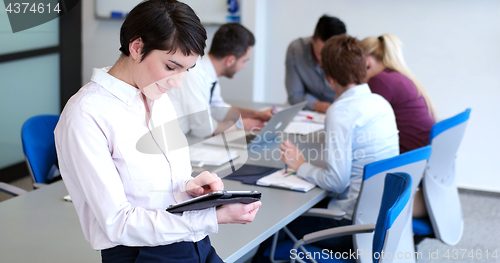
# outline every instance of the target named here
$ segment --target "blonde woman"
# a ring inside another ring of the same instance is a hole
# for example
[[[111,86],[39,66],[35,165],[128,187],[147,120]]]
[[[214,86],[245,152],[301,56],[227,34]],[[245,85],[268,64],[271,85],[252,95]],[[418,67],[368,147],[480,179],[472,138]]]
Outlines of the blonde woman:
[[[377,37],[367,37],[361,41],[366,53],[367,74],[365,79],[373,93],[381,94],[391,105],[394,111],[399,132],[399,136],[400,152],[403,153],[427,145],[430,131],[436,119],[435,109],[429,96],[423,86],[407,67],[404,61],[401,49],[401,42],[396,36],[387,34]]]
[[[366,56],[367,70],[366,81],[373,93],[381,94],[391,105],[394,111],[399,132],[399,138],[400,152],[402,153],[428,145],[430,131],[436,120],[436,113],[432,102],[424,87],[407,67],[404,61],[401,49],[402,42],[395,36],[388,33],[378,37],[368,37],[362,40],[362,44],[365,50]],[[415,217],[424,217],[428,215],[424,203],[422,192],[418,191],[415,197],[413,215]]]

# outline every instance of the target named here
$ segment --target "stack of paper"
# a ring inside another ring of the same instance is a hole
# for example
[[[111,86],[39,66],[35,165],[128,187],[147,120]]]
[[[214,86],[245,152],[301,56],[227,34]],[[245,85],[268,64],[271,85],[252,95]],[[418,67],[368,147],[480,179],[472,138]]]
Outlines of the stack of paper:
[[[298,122],[294,121],[289,123],[289,125],[285,128],[284,132],[287,133],[305,135],[321,130],[325,127],[324,126],[323,124],[308,122]]]
[[[218,147],[211,147],[206,146],[202,147],[190,147],[189,152],[190,150],[191,165],[195,167],[201,167],[205,165],[219,166],[232,160],[237,158],[238,156],[237,152],[233,151],[228,154],[226,148]]]
[[[261,178],[257,181],[256,185],[275,187],[304,192],[308,191],[315,187],[315,185],[311,183],[306,181],[295,174],[295,172],[290,171],[286,173],[283,168],[267,176]]]
[[[326,115],[322,113],[312,111],[302,110],[294,117],[293,121],[298,122],[311,122],[324,124],[325,118]]]

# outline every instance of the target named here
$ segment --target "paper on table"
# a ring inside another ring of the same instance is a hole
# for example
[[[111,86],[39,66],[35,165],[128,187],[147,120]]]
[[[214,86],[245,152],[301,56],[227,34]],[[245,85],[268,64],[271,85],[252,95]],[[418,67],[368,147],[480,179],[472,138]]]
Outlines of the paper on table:
[[[324,124],[325,118],[326,115],[322,113],[312,111],[302,110],[294,117],[293,121],[300,122],[312,122]]]
[[[65,201],[72,202],[72,200],[70,196],[71,195],[67,195],[63,197],[64,202]]]
[[[200,147],[190,147],[189,152],[190,150],[191,165],[197,167],[201,167],[205,165],[219,166],[233,159],[236,159],[238,156],[237,152],[232,151],[229,156],[226,149],[227,148],[217,147],[208,147],[206,146],[202,148]]]
[[[289,123],[289,125],[285,128],[284,132],[287,133],[306,135],[313,132],[321,130],[324,128],[323,124],[308,122],[296,122],[294,121]]]
[[[307,192],[316,186],[311,183],[306,181],[298,176],[293,172],[285,173],[283,168],[267,176],[261,178],[257,181],[256,185],[276,187],[288,189],[298,191]]]

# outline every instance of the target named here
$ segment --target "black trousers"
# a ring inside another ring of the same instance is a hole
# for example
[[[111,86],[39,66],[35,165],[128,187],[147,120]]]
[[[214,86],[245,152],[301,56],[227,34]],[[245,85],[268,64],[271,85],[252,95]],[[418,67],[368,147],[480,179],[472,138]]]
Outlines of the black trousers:
[[[212,247],[208,236],[199,242],[181,242],[168,245],[149,247],[135,247],[119,246],[107,249],[101,251],[102,263],[125,263],[129,262],[140,263],[157,263],[161,262],[170,263],[218,263],[223,262],[216,253],[215,249]]]

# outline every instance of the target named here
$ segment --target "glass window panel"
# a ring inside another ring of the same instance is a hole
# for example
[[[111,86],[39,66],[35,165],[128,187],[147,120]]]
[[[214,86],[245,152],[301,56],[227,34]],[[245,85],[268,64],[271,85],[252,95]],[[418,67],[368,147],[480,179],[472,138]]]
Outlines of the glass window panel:
[[[58,18],[38,26],[22,31],[13,34],[12,31],[5,7],[2,2],[0,4],[0,55],[23,51],[32,50],[42,48],[57,46],[59,45],[59,20]]]
[[[59,114],[60,102],[60,93],[59,88],[60,84],[59,73],[59,54],[52,54],[33,58],[24,59],[10,62],[0,63],[0,89],[2,93],[0,99],[0,169],[24,161],[20,133],[23,123],[29,118],[36,115],[45,114]]]

